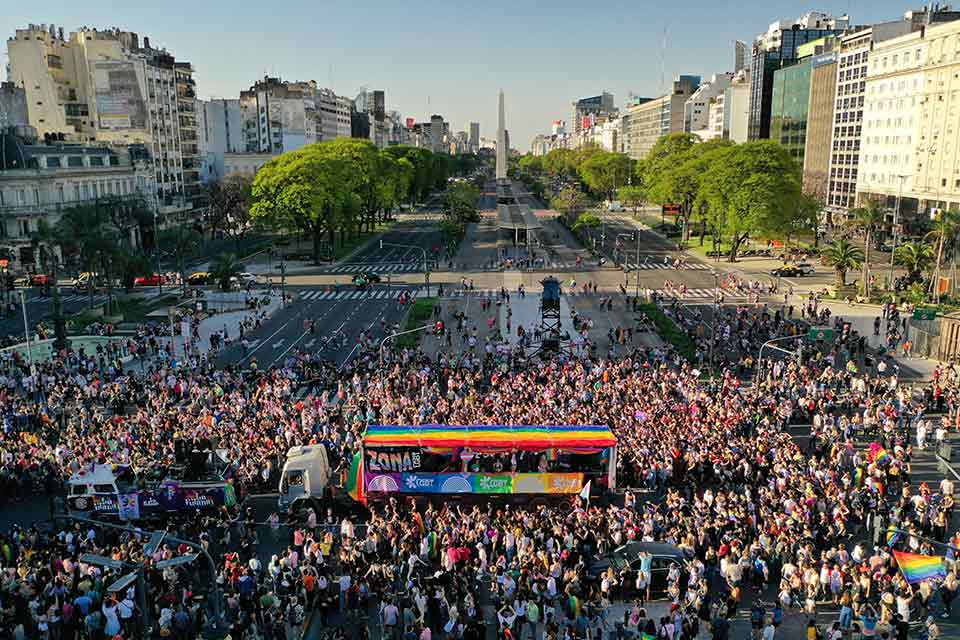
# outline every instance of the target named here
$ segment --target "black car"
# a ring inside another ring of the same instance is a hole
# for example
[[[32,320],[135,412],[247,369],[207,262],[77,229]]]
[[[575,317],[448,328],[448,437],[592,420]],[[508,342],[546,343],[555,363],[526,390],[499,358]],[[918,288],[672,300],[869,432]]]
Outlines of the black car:
[[[622,570],[628,567],[633,572],[639,570],[642,562],[641,553],[645,552],[651,555],[651,563],[649,580],[651,597],[665,594],[667,587],[667,577],[671,566],[676,565],[682,570],[685,566],[687,559],[683,550],[674,545],[660,542],[641,542],[628,543],[609,552],[604,556],[592,562],[589,567],[589,575],[591,580],[599,581],[607,570],[612,567],[615,574],[619,575]]]
[[[357,274],[352,277],[352,282],[358,289],[362,289],[372,284],[376,284],[381,282],[381,279],[379,275],[375,273],[366,272]]]

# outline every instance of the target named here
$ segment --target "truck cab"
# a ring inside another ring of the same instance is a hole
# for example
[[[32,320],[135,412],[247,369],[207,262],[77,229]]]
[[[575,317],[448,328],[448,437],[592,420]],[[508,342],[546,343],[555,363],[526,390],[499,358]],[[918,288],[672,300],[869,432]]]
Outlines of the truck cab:
[[[282,470],[280,482],[278,506],[281,511],[293,510],[314,504],[322,499],[330,480],[330,468],[326,448],[321,444],[316,445],[296,446],[289,449],[286,461]]]

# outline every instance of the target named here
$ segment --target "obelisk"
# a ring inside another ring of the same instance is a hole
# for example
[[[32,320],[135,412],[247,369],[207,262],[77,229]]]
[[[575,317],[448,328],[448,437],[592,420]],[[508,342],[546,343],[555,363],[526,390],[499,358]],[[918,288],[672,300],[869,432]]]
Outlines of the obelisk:
[[[508,154],[506,139],[504,97],[502,89],[499,94],[498,123],[496,145],[496,176],[497,182],[507,180],[507,152]]]

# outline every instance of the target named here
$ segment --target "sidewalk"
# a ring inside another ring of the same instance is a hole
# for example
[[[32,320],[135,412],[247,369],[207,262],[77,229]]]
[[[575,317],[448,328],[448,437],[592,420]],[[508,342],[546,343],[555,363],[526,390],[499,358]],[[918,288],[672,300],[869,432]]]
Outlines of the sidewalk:
[[[188,348],[188,341],[184,331],[187,320],[181,322],[179,333],[174,336],[175,359],[182,359],[185,353],[196,355],[207,355],[211,350],[211,336],[217,334],[221,349],[234,343],[240,339],[241,325],[246,325],[248,330],[256,325],[257,320],[264,321],[282,307],[279,291],[270,292],[266,289],[252,290],[251,295],[263,299],[269,299],[267,303],[255,310],[250,308],[236,309],[235,293],[208,293],[206,297],[208,309],[216,310],[219,297],[229,296],[233,310],[208,315],[201,319],[196,329],[197,338],[191,341]],[[169,345],[169,334],[167,334],[162,344]],[[189,325],[187,325],[187,336],[190,332]]]

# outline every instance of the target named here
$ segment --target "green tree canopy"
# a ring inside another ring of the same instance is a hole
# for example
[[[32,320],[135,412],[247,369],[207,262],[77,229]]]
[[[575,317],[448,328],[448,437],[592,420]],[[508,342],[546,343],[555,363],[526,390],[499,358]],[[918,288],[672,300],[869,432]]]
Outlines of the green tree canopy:
[[[616,189],[629,183],[634,169],[634,161],[624,154],[598,151],[589,156],[582,164],[579,169],[584,181],[593,192],[607,199],[612,199]]]

